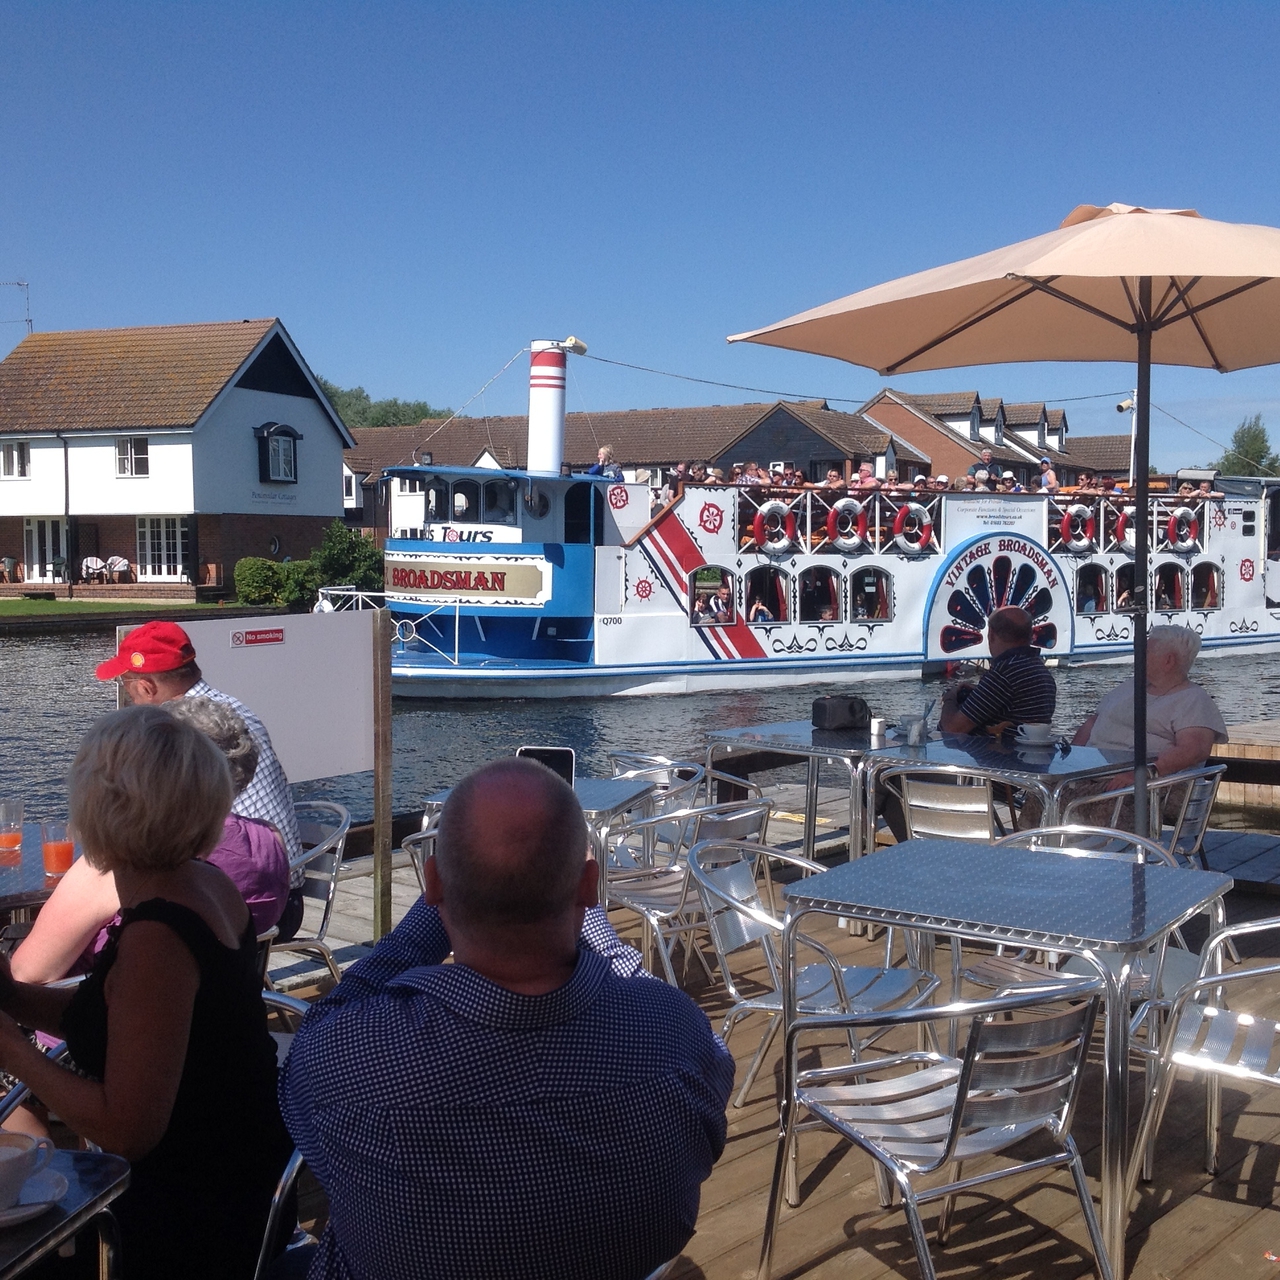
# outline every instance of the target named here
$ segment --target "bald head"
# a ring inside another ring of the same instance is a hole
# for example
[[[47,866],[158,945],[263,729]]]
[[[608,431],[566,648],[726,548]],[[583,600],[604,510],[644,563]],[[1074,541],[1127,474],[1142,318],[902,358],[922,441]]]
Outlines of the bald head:
[[[1030,615],[1021,608],[1009,606],[997,609],[989,617],[988,626],[989,636],[999,640],[1010,648],[1031,644],[1033,620]]]
[[[435,861],[448,912],[461,926],[482,929],[545,921],[572,908],[586,859],[587,833],[580,805],[571,787],[544,766],[523,758],[507,758],[480,768],[454,787],[444,808],[437,835]]]

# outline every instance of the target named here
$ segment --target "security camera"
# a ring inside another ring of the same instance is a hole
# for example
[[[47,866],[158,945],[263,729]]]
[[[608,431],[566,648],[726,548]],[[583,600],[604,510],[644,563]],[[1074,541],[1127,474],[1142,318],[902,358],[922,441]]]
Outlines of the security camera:
[[[1118,413],[1130,412],[1134,407],[1132,398],[1126,398],[1116,404],[1115,408]]]

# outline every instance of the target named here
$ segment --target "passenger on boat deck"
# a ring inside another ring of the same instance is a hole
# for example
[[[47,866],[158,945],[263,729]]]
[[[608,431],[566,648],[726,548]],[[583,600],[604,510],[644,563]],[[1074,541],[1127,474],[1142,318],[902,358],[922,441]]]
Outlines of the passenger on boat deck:
[[[748,607],[748,621],[753,623],[760,622],[775,622],[774,616],[761,599],[755,598]]]
[[[1104,495],[1123,495],[1124,491],[1110,475],[1103,475],[1099,483],[1099,492]]]
[[[1045,493],[1056,493],[1059,488],[1058,480],[1050,459],[1046,456],[1040,459],[1040,466],[1039,489]]]
[[[979,471],[990,474],[995,468],[993,449],[989,446],[984,446],[981,451],[980,460],[972,464],[967,471],[969,475],[977,478]]]
[[[1181,498],[1191,498],[1196,496],[1196,489],[1192,486],[1190,482],[1185,481],[1180,483],[1177,492],[1177,496]]]
[[[1221,498],[1225,496],[1223,492],[1216,490],[1211,482],[1207,480],[1203,480],[1199,482],[1197,491],[1195,496],[1202,498]]]
[[[704,461],[689,461],[687,468],[687,474],[690,484],[706,484],[708,477],[708,467]]]
[[[980,468],[971,474],[974,482],[974,488],[975,492],[987,492],[991,491],[991,475],[985,468]]]
[[[827,470],[825,481],[822,487],[833,489],[844,489],[846,486],[842,473],[838,470],[833,468]]]
[[[82,740],[68,778],[70,818],[86,859],[113,877],[123,919],[86,980],[72,991],[13,981],[6,961],[0,966],[0,1067],[19,1078],[80,1137],[130,1160],[129,1188],[112,1204],[130,1280],[248,1280],[254,1274],[273,1191],[292,1149],[277,1104],[276,1046],[267,1029],[252,920],[237,888],[221,871],[202,860],[222,835],[233,792],[227,761],[206,736],[155,706],[133,706],[99,718]],[[54,1062],[29,1041],[23,1027],[63,1036],[78,1071]]]
[[[966,474],[960,481],[962,490],[966,492],[973,492],[977,491],[979,487],[974,474]]]
[[[299,860],[303,852],[292,795],[264,723],[237,699],[212,687],[204,678],[196,660],[196,652],[185,630],[170,621],[147,621],[123,637],[115,657],[97,665],[96,675],[99,680],[118,680],[131,704],[158,705],[181,697],[206,697],[230,705],[243,719],[258,751],[257,767],[249,784],[236,796],[231,810],[240,816],[266,822],[280,833],[291,864]],[[289,898],[278,924],[280,941],[292,940],[302,922],[304,869],[297,865],[291,873]]]
[[[708,602],[708,619],[717,623],[727,623],[732,621],[733,611],[732,588],[726,583],[722,583]]]
[[[608,445],[602,445],[598,451],[597,462],[588,469],[586,475],[597,475],[619,480],[624,479],[621,467],[616,463],[612,447]]]
[[[1147,751],[1156,761],[1148,776],[1163,776],[1204,765],[1215,743],[1228,742],[1227,726],[1213,699],[1202,687],[1189,681],[1189,673],[1200,648],[1200,637],[1187,626],[1163,625],[1151,628],[1147,641]],[[1073,744],[1132,753],[1134,746],[1133,705],[1133,678],[1128,678],[1102,697],[1095,713],[1082,724],[1073,739]],[[1132,773],[1107,781],[1109,790],[1132,784]]]
[[[1079,471],[1077,482],[1076,491],[1081,494],[1089,494],[1095,492],[1097,488],[1096,477],[1092,471],[1087,469]]]
[[[474,772],[453,788],[441,817],[434,856],[424,866],[426,892],[401,923],[310,1010],[294,1040],[281,1080],[280,1095],[290,1133],[330,1199],[330,1215],[309,1280],[401,1280],[415,1276],[541,1280],[640,1279],[677,1254],[694,1232],[702,1184],[723,1150],[734,1062],[691,998],[642,971],[640,955],[620,942],[598,904],[598,868],[587,856],[587,829],[573,790],[538,763],[507,758]]]
[[[856,486],[860,489],[872,490],[881,488],[880,481],[875,477],[873,465],[867,461],[859,464]]]
[[[754,485],[768,483],[768,476],[762,473],[757,461],[746,461],[743,470],[743,476],[744,484]]]
[[[745,483],[743,467],[735,463],[731,468],[730,477],[728,483],[735,486],[739,486]]]
[[[1017,484],[1017,479],[1015,473],[1011,471],[1005,471],[1003,475],[1000,479],[1000,491],[1007,493],[1019,493],[1024,492],[1021,485]]]
[[[945,474],[940,474],[932,479],[931,483],[931,487],[938,491],[947,491],[950,487],[950,478]]]
[[[118,922],[120,904],[114,877],[82,858],[75,861],[41,909],[30,932],[9,959],[14,978],[26,982],[51,982],[75,972],[87,972],[99,952],[108,944],[109,926]],[[232,813],[227,816],[219,844],[203,857],[230,877],[249,907],[256,936],[265,932],[278,922],[289,894],[289,863],[278,833],[269,824]],[[253,776],[259,754],[242,717],[228,704],[201,697],[177,699],[164,704],[163,710],[208,736],[228,760],[235,796],[240,794]]]
[[[895,470],[891,469],[886,471],[882,484],[882,488],[889,491],[896,490],[902,487],[899,480],[899,473]]]

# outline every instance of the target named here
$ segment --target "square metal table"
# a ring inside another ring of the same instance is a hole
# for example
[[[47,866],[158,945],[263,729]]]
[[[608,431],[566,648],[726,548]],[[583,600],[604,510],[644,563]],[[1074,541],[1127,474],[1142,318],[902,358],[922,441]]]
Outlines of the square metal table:
[[[793,1025],[797,1016],[794,993],[795,938],[801,919],[811,912],[829,913],[876,924],[966,939],[1074,953],[1093,963],[1105,981],[1106,1006],[1101,1213],[1104,1238],[1115,1276],[1123,1277],[1129,1057],[1130,981],[1133,962],[1173,929],[1208,907],[1218,928],[1222,922],[1222,896],[1233,886],[1232,878],[1218,873],[1072,856],[1042,850],[1004,849],[968,842],[932,839],[906,841],[789,885],[783,944],[785,1026]],[[1122,957],[1114,972],[1098,961],[1095,954],[1110,951]]]
[[[875,848],[875,792],[877,785],[891,775],[912,772],[911,766],[947,768],[1038,793],[1044,805],[1039,825],[1051,826],[1059,823],[1062,790],[1070,783],[1120,774],[1133,768],[1133,754],[1052,742],[1040,746],[1016,741],[1010,736],[944,734],[917,747],[894,742],[867,750],[860,764],[863,828],[856,853],[851,840],[851,857]]]
[[[862,789],[859,784],[858,765],[872,742],[868,730],[818,730],[808,721],[801,720],[718,731],[708,733],[707,771],[736,754],[774,753],[808,761],[802,853],[805,857],[813,859],[816,840],[819,770],[823,759],[838,761],[846,767],[849,777],[849,857],[856,857],[861,818]]]
[[[102,1211],[129,1186],[130,1164],[122,1157],[108,1153],[58,1150],[47,1167],[65,1176],[69,1185],[64,1197],[44,1213],[26,1222],[0,1230],[0,1280],[13,1280],[59,1247],[87,1225],[96,1222],[99,1233],[98,1269],[100,1280],[117,1275],[119,1250],[114,1221]]]

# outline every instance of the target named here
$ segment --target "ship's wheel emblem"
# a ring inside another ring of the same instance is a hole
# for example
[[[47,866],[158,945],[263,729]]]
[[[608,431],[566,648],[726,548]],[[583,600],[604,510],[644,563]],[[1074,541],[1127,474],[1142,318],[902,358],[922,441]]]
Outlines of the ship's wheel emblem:
[[[710,502],[705,502],[701,508],[699,515],[699,525],[707,534],[714,534],[719,533],[723,525],[724,515],[722,508]]]
[[[653,582],[647,578],[640,578],[635,584],[634,590],[636,597],[643,600],[647,600],[652,596],[653,590]]]
[[[1253,559],[1243,559],[1240,563],[1239,572],[1241,580],[1245,582],[1251,582],[1255,574],[1255,565]]]
[[[629,494],[627,488],[623,485],[613,485],[608,488],[608,500],[611,508],[615,510],[621,510],[627,507],[629,500]]]
[[[459,541],[459,534],[457,530],[451,527],[445,529],[444,534],[444,540],[448,542],[455,542]]]
[[[1220,503],[1214,507],[1211,517],[1211,521],[1214,528],[1221,529],[1227,524],[1227,517]]]
[[[1032,644],[1041,648],[1056,647],[1057,627],[1046,620],[1053,609],[1053,594],[1033,565],[1023,562],[1014,573],[1012,561],[1006,556],[997,556],[988,567],[981,563],[973,565],[965,576],[964,585],[953,590],[947,602],[947,610],[953,621],[942,628],[940,640],[942,650],[948,654],[982,644],[989,615],[1000,607],[1017,606],[1027,611],[1033,619]]]

